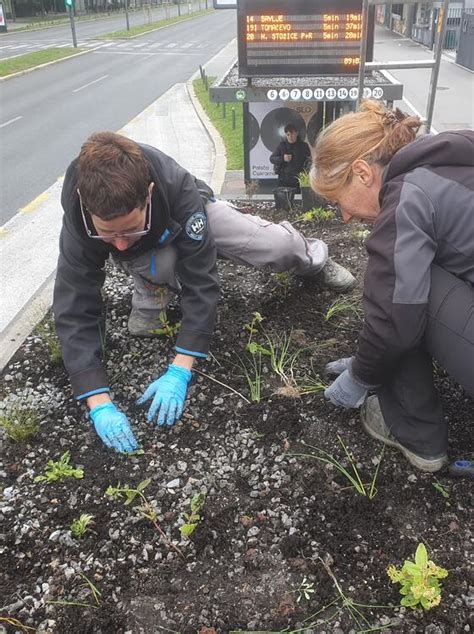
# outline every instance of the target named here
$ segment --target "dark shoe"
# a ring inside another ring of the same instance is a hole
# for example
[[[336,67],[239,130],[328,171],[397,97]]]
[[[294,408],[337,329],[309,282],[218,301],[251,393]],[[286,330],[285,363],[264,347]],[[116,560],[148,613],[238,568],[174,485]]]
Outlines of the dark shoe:
[[[352,274],[347,269],[333,261],[331,258],[328,258],[325,265],[314,278],[317,283],[328,288],[341,292],[345,292],[350,290],[356,285],[356,280]]]
[[[394,438],[384,420],[381,410],[378,398],[375,394],[367,398],[361,408],[360,413],[362,424],[366,432],[374,438],[381,441],[387,445],[395,448],[402,452],[408,461],[419,470],[427,472],[437,472],[449,461],[446,454],[438,456],[420,456],[414,453],[405,447],[398,441]]]

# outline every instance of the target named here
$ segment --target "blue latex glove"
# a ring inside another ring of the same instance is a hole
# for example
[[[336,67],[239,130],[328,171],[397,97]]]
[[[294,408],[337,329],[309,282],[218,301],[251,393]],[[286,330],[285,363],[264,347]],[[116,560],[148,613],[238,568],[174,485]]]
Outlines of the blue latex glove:
[[[127,453],[136,450],[138,446],[127,418],[123,413],[118,410],[112,402],[95,406],[89,413],[97,433],[106,446],[120,452]]]
[[[353,357],[349,357],[347,358],[342,358],[327,364],[326,365],[323,372],[323,376],[327,378],[331,376],[338,376],[351,366]]]
[[[150,385],[144,393],[137,401],[138,406],[153,398],[147,417],[148,421],[152,422],[158,411],[158,425],[173,425],[181,416],[183,409],[188,385],[192,377],[192,372],[178,365],[170,364],[165,374],[150,384]]]

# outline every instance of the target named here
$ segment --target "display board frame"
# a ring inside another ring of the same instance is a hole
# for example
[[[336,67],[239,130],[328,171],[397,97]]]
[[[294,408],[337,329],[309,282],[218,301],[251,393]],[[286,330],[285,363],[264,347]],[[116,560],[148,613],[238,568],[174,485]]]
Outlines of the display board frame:
[[[315,55],[314,60],[306,64],[282,62],[281,55],[285,43],[281,41],[274,41],[270,38],[277,37],[270,30],[268,43],[259,41],[259,48],[268,48],[268,54],[275,53],[275,64],[267,63],[260,65],[252,63],[249,58],[250,45],[258,43],[247,42],[249,23],[247,18],[254,17],[276,18],[283,16],[283,27],[299,28],[300,24],[295,22],[296,17],[308,16],[308,31],[316,32],[310,24],[315,15],[344,16],[362,13],[362,0],[291,0],[291,4],[286,0],[237,0],[237,7],[239,73],[241,77],[252,77],[277,76],[286,77],[356,74],[358,70],[358,64],[343,65],[343,46],[348,46],[351,41],[333,40],[325,42],[326,46],[317,48],[317,44],[324,40],[299,41],[285,48],[292,52],[301,51],[301,55],[308,58],[310,51],[335,50],[334,55],[341,58],[339,62],[326,63],[321,56]],[[367,35],[367,61],[373,61],[374,28],[374,9],[370,8]],[[354,41],[352,52],[360,48],[360,39]],[[279,25],[269,21],[264,24],[270,28],[278,28]],[[284,16],[294,16],[293,21],[284,22]],[[259,21],[258,28],[264,28]],[[333,42],[333,50],[328,46]]]

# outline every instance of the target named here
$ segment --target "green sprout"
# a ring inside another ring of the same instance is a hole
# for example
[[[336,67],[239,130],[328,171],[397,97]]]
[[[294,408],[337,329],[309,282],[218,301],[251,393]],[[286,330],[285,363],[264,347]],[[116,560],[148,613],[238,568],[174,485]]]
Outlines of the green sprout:
[[[371,500],[377,495],[376,483],[385,448],[383,444],[375,471],[370,484],[364,484],[356,464],[352,456],[339,435],[337,437],[349,461],[351,470],[349,470],[333,456],[327,452],[317,447],[315,447],[304,442],[302,444],[316,451],[322,455],[306,454],[291,454],[294,456],[313,458],[322,462],[333,466],[345,477],[350,484],[350,488],[354,488],[357,493]]]
[[[306,577],[304,577],[300,585],[296,591],[298,594],[297,600],[296,598],[297,603],[300,603],[302,599],[310,600],[311,595],[315,593],[314,583],[308,582]]]
[[[353,314],[357,319],[361,320],[363,316],[363,312],[360,305],[360,299],[357,298],[352,301],[343,301],[337,300],[333,302],[325,314],[324,318],[326,322],[332,320],[333,318],[342,314]]]
[[[38,414],[32,409],[19,406],[13,406],[0,415],[0,427],[4,429],[7,435],[16,442],[25,442],[36,436],[39,431]]]
[[[315,221],[320,222],[328,221],[334,219],[335,214],[332,210],[326,209],[322,207],[315,207],[303,213],[296,218],[296,221],[305,222],[311,222]]]
[[[297,178],[300,188],[309,187],[310,187],[310,176],[308,171],[307,170],[303,170],[298,174]]]
[[[35,477],[33,481],[38,482],[45,481],[48,483],[59,481],[67,477],[73,477],[82,480],[84,473],[83,469],[74,468],[73,466],[69,464],[70,456],[70,452],[66,451],[57,462],[49,460],[45,469],[45,475],[40,475]]]
[[[432,485],[440,494],[444,499],[448,500],[450,497],[449,491],[447,490],[445,486],[436,479],[435,478],[435,482],[432,483]]]
[[[60,364],[62,360],[62,354],[60,342],[55,329],[54,323],[52,320],[48,320],[37,327],[37,332],[40,337],[47,348],[52,365],[56,366]]]
[[[179,330],[181,326],[181,322],[177,322],[176,324],[172,325],[169,321],[167,315],[166,310],[162,310],[159,314],[160,327],[153,330],[152,333],[156,335],[160,335],[164,336],[168,338],[173,338]]]
[[[322,381],[318,374],[313,376],[309,376],[304,379],[304,383],[298,385],[299,390],[301,396],[309,394],[318,394],[324,391],[328,386],[327,382]]]
[[[191,499],[190,505],[191,511],[190,513],[183,513],[183,517],[186,521],[179,529],[181,533],[184,537],[189,537],[195,530],[201,519],[200,512],[204,505],[206,500],[206,495],[203,493],[196,493]]]
[[[270,354],[270,361],[272,369],[279,377],[285,386],[295,386],[296,382],[294,376],[294,368],[299,357],[303,350],[301,349],[294,352],[290,352],[292,336],[292,331],[288,336],[284,333],[273,338],[269,334],[265,333]]]
[[[354,231],[353,236],[355,239],[361,242],[365,242],[370,235],[371,231],[368,229],[360,229],[362,230],[358,230]]]
[[[239,358],[240,365],[243,371],[243,375],[247,382],[249,389],[250,397],[250,401],[258,404],[261,400],[262,376],[261,352],[255,352],[249,360],[245,359]]]
[[[87,531],[92,529],[88,528],[94,523],[92,515],[86,514],[81,514],[79,518],[73,521],[70,526],[71,533],[74,537],[78,539],[82,538]]]
[[[292,285],[293,279],[292,275],[286,271],[282,271],[284,272],[274,273],[273,277],[276,282],[275,286],[273,287],[272,292],[280,293],[283,298],[286,298],[291,289]]]
[[[251,322],[244,324],[243,328],[249,332],[249,339],[248,343],[250,343],[253,336],[257,334],[259,330],[259,326],[265,318],[257,311],[252,313],[252,318]]]
[[[420,604],[424,609],[428,610],[440,604],[441,600],[441,586],[439,580],[447,577],[449,573],[445,569],[436,565],[433,561],[429,560],[426,548],[424,544],[420,543],[417,548],[415,555],[414,562],[406,559],[401,569],[397,569],[394,565],[389,566],[387,573],[393,583],[398,583],[402,586],[400,592],[403,597],[400,602],[402,606],[414,608]]]

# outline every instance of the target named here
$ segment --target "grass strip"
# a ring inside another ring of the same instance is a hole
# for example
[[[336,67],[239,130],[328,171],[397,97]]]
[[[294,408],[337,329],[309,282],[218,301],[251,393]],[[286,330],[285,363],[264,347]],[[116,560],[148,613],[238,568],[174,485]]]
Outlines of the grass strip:
[[[56,60],[72,56],[83,50],[78,48],[50,48],[44,50],[28,53],[12,58],[0,61],[0,77],[2,77],[38,66]]]
[[[194,81],[193,85],[196,95],[209,118],[220,134],[223,140],[225,146],[227,157],[227,170],[239,170],[243,169],[244,158],[243,147],[243,108],[241,103],[232,103],[222,104],[210,102],[208,92],[203,81],[199,78]],[[232,109],[235,109],[235,129],[233,129],[233,122]],[[215,78],[208,77],[208,82],[210,86]]]
[[[121,39],[143,34],[161,27],[171,25],[193,17],[197,17],[211,12],[214,9],[209,9],[200,11],[192,13],[161,20],[144,25],[140,25],[132,27],[128,30],[125,29],[112,32],[101,36],[105,39]]]

